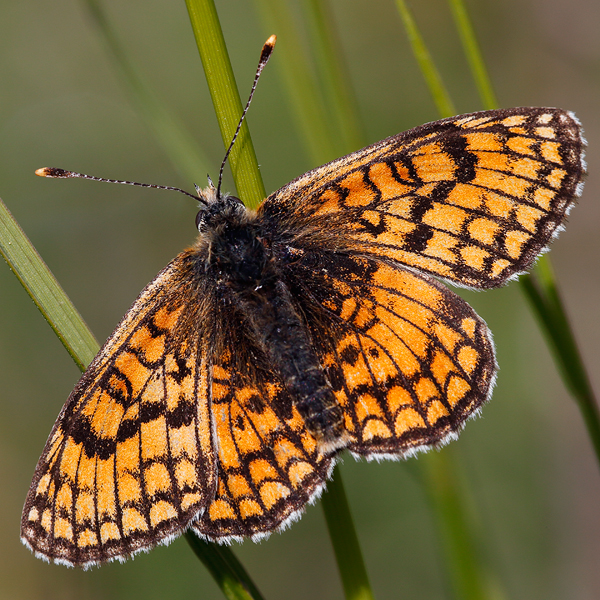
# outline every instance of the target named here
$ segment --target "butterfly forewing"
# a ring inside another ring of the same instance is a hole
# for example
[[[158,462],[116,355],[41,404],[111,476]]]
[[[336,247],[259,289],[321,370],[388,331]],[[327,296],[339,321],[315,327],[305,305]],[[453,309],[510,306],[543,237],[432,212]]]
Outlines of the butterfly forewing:
[[[428,124],[398,135],[311,171],[274,193],[263,204],[259,212],[268,220],[274,219],[280,228],[289,230],[299,243],[320,246],[352,248],[398,261],[405,265],[443,278],[462,286],[481,288],[495,287],[526,269],[546,246],[560,226],[578,194],[584,167],[582,157],[583,141],[578,123],[572,115],[559,109],[535,108],[515,108],[460,116]]]
[[[38,555],[58,562],[85,566],[149,548],[179,532],[211,502],[216,488],[216,460],[210,410],[211,375],[207,343],[200,330],[178,327],[193,305],[181,254],[145,289],[92,363],[63,408],[39,462],[23,513],[22,534],[24,540]]]

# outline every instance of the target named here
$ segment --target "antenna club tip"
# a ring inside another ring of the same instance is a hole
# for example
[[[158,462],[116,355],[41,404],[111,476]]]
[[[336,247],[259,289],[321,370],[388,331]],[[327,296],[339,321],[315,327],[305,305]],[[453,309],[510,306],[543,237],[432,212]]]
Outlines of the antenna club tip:
[[[262,67],[265,65],[273,51],[276,41],[276,35],[271,35],[264,44],[261,53],[259,64],[259,69],[262,70]]]
[[[35,171],[35,175],[42,177],[68,177],[69,172],[59,168],[53,168],[43,167],[45,168],[40,168]]]

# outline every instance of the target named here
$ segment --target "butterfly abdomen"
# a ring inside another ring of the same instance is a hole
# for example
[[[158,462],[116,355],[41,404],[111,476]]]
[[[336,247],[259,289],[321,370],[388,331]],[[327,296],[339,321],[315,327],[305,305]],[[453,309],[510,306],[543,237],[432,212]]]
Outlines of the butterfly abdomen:
[[[289,290],[283,281],[279,280],[273,283],[265,286],[250,298],[243,300],[243,310],[271,364],[273,370],[278,374],[291,397],[307,428],[315,437],[321,446],[322,452],[330,452],[344,444],[343,440],[342,411],[334,396],[331,386],[315,353],[305,324],[293,305]]]
[[[266,359],[268,367],[283,384],[311,434],[317,439],[322,452],[327,453],[344,445],[343,437],[342,410],[335,398],[332,388],[314,351],[305,322],[294,306],[290,292],[280,273],[276,258],[272,255],[270,238],[252,221],[241,223],[232,222],[213,235],[210,256],[210,268],[216,270],[216,278],[238,312],[242,314],[253,344],[258,346]]]

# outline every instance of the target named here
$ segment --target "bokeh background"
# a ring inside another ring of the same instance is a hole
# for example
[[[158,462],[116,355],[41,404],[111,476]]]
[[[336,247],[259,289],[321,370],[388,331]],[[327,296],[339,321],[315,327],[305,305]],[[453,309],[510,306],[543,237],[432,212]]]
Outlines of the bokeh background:
[[[184,2],[103,0],[101,4],[129,57],[159,97],[208,157],[189,178],[173,166],[124,88],[83,0],[23,0],[0,4],[0,194],[100,340],[104,340],[145,284],[178,252],[194,239],[195,206],[182,195],[81,181],[43,180],[32,175],[36,167],[58,166],[102,176],[192,188],[193,181],[204,186],[207,171],[215,178],[223,149]],[[464,294],[493,329],[501,368],[495,395],[480,419],[470,422],[459,440],[447,448],[456,460],[482,558],[496,598],[591,600],[600,596],[600,472],[575,404],[565,389],[517,283],[494,292]],[[79,376],[78,370],[7,266],[0,263],[0,599],[89,599],[222,598],[218,588],[182,539],[122,565],[112,564],[86,572],[44,564],[19,543],[20,512],[36,462],[57,414]],[[565,107],[578,113],[587,133],[589,172],[584,195],[550,254],[593,385],[600,387],[600,202],[600,119],[600,4],[592,0],[474,0],[467,2],[501,106],[540,105]],[[348,456],[341,467],[373,586],[378,598],[452,598],[440,533],[416,464],[428,457],[403,463],[357,463]],[[365,144],[438,118],[412,54],[392,0],[330,0],[330,5],[364,126]],[[248,542],[234,548],[267,598],[343,598],[321,508],[317,503],[291,529],[258,545]],[[299,134],[277,50],[261,81],[248,119],[268,192],[317,165]],[[446,1],[420,0],[411,6],[460,113],[481,109]],[[269,13],[285,1],[220,0],[217,6],[242,96],[249,89],[260,47],[272,30]],[[293,12],[299,37],[310,48],[304,1],[285,2]]]

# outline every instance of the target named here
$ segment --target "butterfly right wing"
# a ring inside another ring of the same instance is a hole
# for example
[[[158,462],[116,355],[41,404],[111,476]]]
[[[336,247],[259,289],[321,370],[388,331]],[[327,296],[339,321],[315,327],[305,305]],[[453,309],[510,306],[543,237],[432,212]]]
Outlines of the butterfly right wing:
[[[344,415],[344,426],[350,437],[348,448],[351,452],[370,458],[408,457],[418,451],[447,442],[458,434],[469,417],[474,415],[491,394],[495,377],[496,366],[491,335],[485,323],[463,299],[432,277],[372,258],[323,252],[318,253],[302,252],[288,268],[288,276],[305,314],[315,347]]]
[[[281,231],[290,247],[355,251],[394,261],[463,286],[477,288],[497,287],[527,269],[560,229],[582,186],[585,164],[583,158],[585,142],[578,122],[572,114],[559,109],[527,107],[480,112],[458,116],[427,124],[389,138],[308,172],[269,196],[258,209],[259,216],[271,230]]]
[[[37,466],[23,512],[21,535],[23,542],[42,558],[69,565],[87,566],[116,558],[121,559],[177,536],[214,498],[217,479],[215,445],[210,409],[211,376],[209,354],[210,339],[199,327],[202,304],[201,284],[192,276],[190,251],[179,255],[146,287],[88,368],[62,409]]]

